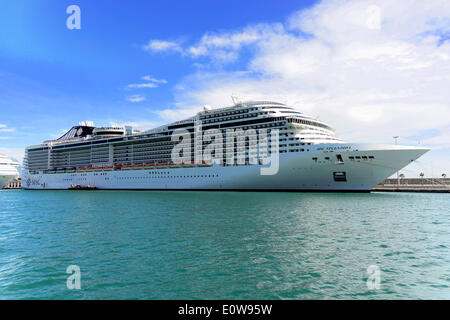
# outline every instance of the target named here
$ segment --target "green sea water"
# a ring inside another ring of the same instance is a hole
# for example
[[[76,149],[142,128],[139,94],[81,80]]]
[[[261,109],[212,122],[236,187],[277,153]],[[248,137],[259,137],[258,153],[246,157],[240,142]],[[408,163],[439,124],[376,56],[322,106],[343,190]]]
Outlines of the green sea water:
[[[355,194],[347,193],[170,192],[132,191],[34,191],[13,190],[0,192],[0,299],[450,299],[450,194],[388,193]],[[65,271],[70,264],[80,267],[81,290],[68,290],[66,283],[69,276]],[[367,271],[369,266],[380,268],[379,289],[369,289],[367,283],[372,277]]]

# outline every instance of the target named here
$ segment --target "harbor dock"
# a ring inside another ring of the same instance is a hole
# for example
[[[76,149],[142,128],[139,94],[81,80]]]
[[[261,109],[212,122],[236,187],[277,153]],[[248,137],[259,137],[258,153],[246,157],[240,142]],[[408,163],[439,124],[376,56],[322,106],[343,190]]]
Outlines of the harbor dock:
[[[387,179],[378,185],[373,188],[372,191],[393,192],[419,192],[442,193],[450,193],[450,178],[400,178],[398,179],[394,178],[392,179]]]

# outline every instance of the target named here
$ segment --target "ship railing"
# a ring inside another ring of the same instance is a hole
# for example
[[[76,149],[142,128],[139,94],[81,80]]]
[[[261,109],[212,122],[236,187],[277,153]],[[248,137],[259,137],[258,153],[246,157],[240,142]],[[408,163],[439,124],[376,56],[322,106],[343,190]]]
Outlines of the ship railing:
[[[178,168],[182,167],[186,168],[199,167],[208,167],[213,165],[212,161],[203,161],[199,163],[191,162],[174,163],[174,162],[165,163],[161,162],[150,163],[138,164],[117,164],[114,166],[114,170],[131,170],[150,169],[173,168]]]
[[[89,171],[109,171],[113,169],[113,167],[111,166],[101,166],[99,167],[82,167],[76,168],[76,171],[82,171],[80,172]]]

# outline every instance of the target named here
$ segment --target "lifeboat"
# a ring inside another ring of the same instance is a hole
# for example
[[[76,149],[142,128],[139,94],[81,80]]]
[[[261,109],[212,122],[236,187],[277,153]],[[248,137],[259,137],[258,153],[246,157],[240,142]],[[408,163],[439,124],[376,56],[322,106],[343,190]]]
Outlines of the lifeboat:
[[[185,167],[194,167],[195,165],[195,163],[194,162],[191,162],[187,163],[183,163],[182,166]]]
[[[136,165],[122,165],[121,168],[125,170],[133,170],[142,169],[143,167],[143,165],[142,164],[138,164]]]
[[[212,166],[212,160],[211,162],[203,161],[199,164],[198,165],[198,166],[203,167],[207,167]]]
[[[181,166],[181,164],[179,163],[173,163],[169,164],[169,167],[172,168],[177,168]]]

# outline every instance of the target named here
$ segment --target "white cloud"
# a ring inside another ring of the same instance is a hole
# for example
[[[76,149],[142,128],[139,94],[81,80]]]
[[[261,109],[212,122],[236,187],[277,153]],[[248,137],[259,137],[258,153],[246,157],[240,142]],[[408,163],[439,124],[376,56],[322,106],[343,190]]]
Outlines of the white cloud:
[[[181,47],[180,47],[179,43],[171,41],[157,40],[150,40],[147,45],[144,45],[143,48],[145,51],[154,52],[159,52],[178,51],[182,51]]]
[[[167,121],[173,122],[178,120],[192,117],[195,113],[199,112],[203,108],[199,107],[188,107],[190,108],[183,107],[179,107],[181,108],[172,109],[168,109],[157,111],[154,112],[161,118]]]
[[[142,79],[142,80],[151,82],[155,83],[159,83],[166,84],[168,81],[164,79],[158,79],[151,77],[153,76],[147,75],[140,78]]]
[[[126,99],[127,101],[132,102],[141,102],[146,100],[146,97],[145,96],[137,95],[130,95],[132,96],[127,96]]]
[[[150,88],[154,88],[158,87],[158,85],[154,83],[140,83],[138,84],[130,84],[125,87],[125,89],[129,90],[134,89]]]
[[[17,130],[14,128],[10,128],[6,125],[4,124],[0,124],[0,132],[9,133],[15,132]],[[6,139],[5,137],[4,139]]]
[[[249,26],[241,30],[222,33],[215,33],[211,32],[206,34],[196,43],[183,48],[179,42],[175,42],[160,40],[151,40],[147,45],[143,46],[144,51],[159,52],[176,51],[182,55],[194,58],[207,57],[212,58],[217,62],[223,63],[235,61],[239,56],[237,51],[246,46],[252,45],[269,38],[274,33],[284,32],[282,24],[259,24],[257,25]]]
[[[159,86],[159,84],[166,84],[167,82],[167,80],[163,79],[158,79],[154,78],[149,75],[148,75],[141,77],[141,79],[149,82],[144,83],[130,84],[125,87],[126,90],[138,89],[149,88],[155,88]]]
[[[283,32],[283,28],[281,24],[274,24],[270,25],[264,24],[257,24],[259,25],[249,26],[241,30],[223,33],[209,33],[204,35],[198,43],[191,46],[186,50],[187,54],[195,58],[203,56],[208,56],[220,62],[228,62],[233,61],[238,58],[238,52],[241,48],[255,44],[269,38],[271,34]]]
[[[0,148],[0,154],[3,154],[14,159],[15,160],[19,161],[21,163],[24,156],[25,149],[23,148]]]

